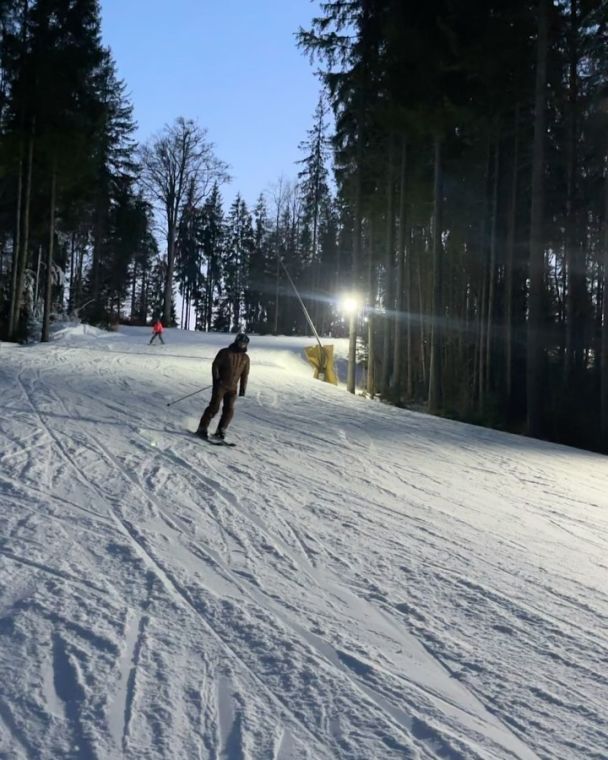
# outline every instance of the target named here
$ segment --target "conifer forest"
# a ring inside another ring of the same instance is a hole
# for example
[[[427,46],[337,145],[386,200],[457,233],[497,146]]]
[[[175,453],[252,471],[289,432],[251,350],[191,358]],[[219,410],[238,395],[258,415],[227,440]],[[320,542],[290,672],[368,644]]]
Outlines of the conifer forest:
[[[146,142],[137,142],[133,107],[110,50],[102,42],[98,0],[0,0],[0,338],[16,342],[49,341],[52,321],[73,318],[110,329],[120,323],[145,325],[154,317],[187,330],[306,335],[310,328],[286,275],[290,274],[322,339],[346,335],[336,296],[346,290],[361,293],[358,358],[364,367],[365,393],[390,403],[608,453],[608,3],[604,0],[434,0],[422,3],[399,0],[339,0],[320,2],[311,27],[294,30],[294,42],[319,75],[319,104],[303,127],[299,161],[290,178],[280,177],[251,204],[228,186],[232,169],[218,153],[205,127],[184,115],[171,115]]]

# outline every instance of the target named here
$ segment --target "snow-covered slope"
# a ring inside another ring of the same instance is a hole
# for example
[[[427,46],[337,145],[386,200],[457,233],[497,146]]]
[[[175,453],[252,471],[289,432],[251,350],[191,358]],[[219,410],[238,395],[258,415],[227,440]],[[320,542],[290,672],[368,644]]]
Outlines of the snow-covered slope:
[[[390,408],[313,380],[300,352],[304,339],[252,338],[249,395],[239,401],[231,435],[238,448],[213,448],[191,436],[209,393],[202,393],[170,408],[166,403],[209,382],[211,360],[227,336],[166,331],[166,346],[148,346],[149,330],[131,329],[115,334],[67,330],[58,342],[31,347],[0,346],[0,758],[214,758],[245,759],[534,758],[608,758],[608,463],[604,457]]]

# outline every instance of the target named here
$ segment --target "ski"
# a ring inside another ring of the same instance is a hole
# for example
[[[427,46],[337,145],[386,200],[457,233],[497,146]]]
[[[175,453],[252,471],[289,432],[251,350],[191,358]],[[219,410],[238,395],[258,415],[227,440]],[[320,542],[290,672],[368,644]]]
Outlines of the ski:
[[[207,442],[215,446],[236,447],[236,443],[232,442],[228,442],[224,440],[217,440],[207,439]]]
[[[211,445],[215,446],[236,447],[235,443],[219,439],[213,439],[213,437],[205,438],[199,435],[195,431],[194,435],[200,440]]]

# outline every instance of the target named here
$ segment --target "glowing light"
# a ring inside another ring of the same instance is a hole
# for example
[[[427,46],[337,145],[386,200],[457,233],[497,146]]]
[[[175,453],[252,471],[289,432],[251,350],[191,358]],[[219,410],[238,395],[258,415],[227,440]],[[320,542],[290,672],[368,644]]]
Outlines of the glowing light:
[[[340,301],[340,310],[349,315],[355,314],[357,312],[363,307],[363,301],[360,295],[355,293],[351,293],[343,295]]]

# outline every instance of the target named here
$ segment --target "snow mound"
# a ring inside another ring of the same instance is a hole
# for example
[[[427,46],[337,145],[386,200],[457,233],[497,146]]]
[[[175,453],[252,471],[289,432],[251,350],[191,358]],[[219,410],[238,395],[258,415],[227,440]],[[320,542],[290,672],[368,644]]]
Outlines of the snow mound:
[[[107,338],[110,334],[114,337],[118,337],[121,333],[107,333],[109,332],[85,323],[69,322],[62,322],[56,324],[51,331],[53,340],[69,340],[85,338]]]

